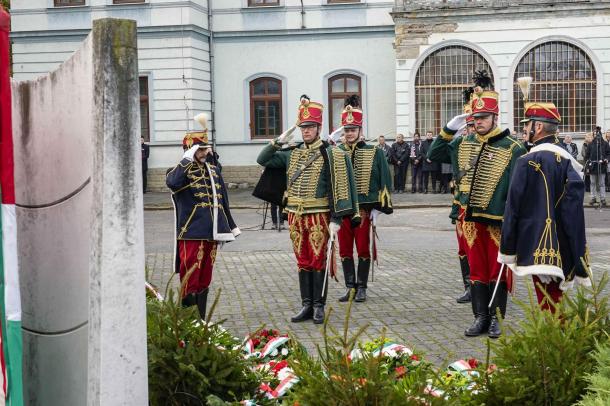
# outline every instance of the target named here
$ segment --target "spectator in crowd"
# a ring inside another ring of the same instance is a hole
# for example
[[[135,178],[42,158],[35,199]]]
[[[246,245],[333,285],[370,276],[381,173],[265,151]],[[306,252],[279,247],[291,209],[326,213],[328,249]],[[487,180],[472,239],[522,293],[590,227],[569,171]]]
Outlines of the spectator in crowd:
[[[591,181],[591,200],[590,204],[594,205],[597,204],[598,197],[602,206],[606,206],[605,194],[606,190],[605,180],[607,171],[607,165],[610,158],[610,147],[604,138],[602,137],[601,128],[598,126],[591,142],[588,146],[585,157],[585,164],[588,170]]]
[[[414,132],[413,141],[411,145],[410,144],[409,160],[411,164],[412,172],[411,170],[412,186],[411,192],[415,194],[418,190],[421,194],[423,188],[422,181],[422,163],[425,158],[425,156],[422,150],[422,144],[420,139],[420,135],[418,132]]]
[[[147,193],[147,174],[148,166],[147,162],[149,158],[150,153],[150,149],[149,145],[145,143],[145,141],[144,137],[141,137],[141,147],[142,169],[143,191],[143,193]]]
[[[385,138],[382,134],[378,138],[378,143],[377,148],[381,149],[384,153],[387,162],[390,169],[390,173],[393,180],[394,177],[394,169],[392,164],[391,155],[391,147],[385,142]]]
[[[593,133],[586,133],[581,152],[582,157],[586,162],[586,156],[589,146],[593,139]],[[589,171],[587,167],[585,161],[585,165],[583,165],[585,188],[586,192],[590,192],[590,180]]]
[[[440,166],[438,162],[434,162],[426,157],[428,151],[433,141],[433,131],[426,131],[426,139],[422,143],[422,152],[424,156],[423,164],[422,168],[423,176],[423,192],[424,194],[428,193],[429,178],[431,177],[432,193],[436,193],[438,192],[436,188],[437,180],[440,170]]]
[[[453,171],[452,165],[448,163],[441,163],[440,180],[440,193],[451,193],[449,185],[452,179],[452,175]]]
[[[271,203],[270,205],[271,215],[273,226],[274,229],[281,230],[284,226],[283,208],[275,204]]]
[[[606,182],[606,192],[610,192],[610,165],[607,165]],[[610,130],[607,130],[605,134],[605,139],[609,144],[610,146]]]
[[[578,155],[578,149],[576,144],[572,142],[572,138],[569,134],[564,137],[564,138],[562,145],[570,154],[570,155],[576,159],[577,159]]]
[[[405,188],[407,167],[408,166],[409,146],[404,140],[404,134],[398,134],[395,141],[391,147],[391,157],[394,168],[394,193],[403,193]]]

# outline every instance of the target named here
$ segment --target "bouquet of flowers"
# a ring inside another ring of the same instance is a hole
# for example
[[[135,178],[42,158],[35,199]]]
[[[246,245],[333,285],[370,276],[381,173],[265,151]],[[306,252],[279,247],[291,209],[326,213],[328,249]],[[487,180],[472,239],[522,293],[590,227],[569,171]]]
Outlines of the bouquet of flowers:
[[[244,344],[244,350],[246,358],[254,357],[258,358],[264,363],[274,360],[283,360],[289,357],[290,351],[290,342],[291,340],[288,335],[282,334],[277,330],[273,329],[262,329],[246,337]]]

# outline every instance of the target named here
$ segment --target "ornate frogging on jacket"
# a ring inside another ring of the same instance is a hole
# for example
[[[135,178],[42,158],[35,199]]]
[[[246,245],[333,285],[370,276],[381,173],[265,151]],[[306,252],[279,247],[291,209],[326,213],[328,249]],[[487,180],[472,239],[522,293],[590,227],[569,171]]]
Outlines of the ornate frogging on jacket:
[[[288,199],[294,202],[298,201],[303,202],[307,200],[316,199],[316,193],[317,189],[323,169],[324,161],[319,151],[322,142],[318,141],[308,148],[298,148],[293,150],[290,159],[287,171],[287,175],[288,179],[292,179],[295,174],[298,170],[302,170],[301,175],[295,179],[288,191]],[[305,168],[304,167],[308,161],[317,154],[319,156]]]
[[[582,203],[584,196],[584,183],[582,179],[582,166],[566,151],[551,140],[535,145],[529,153],[518,159],[513,177],[519,181],[512,182],[506,205],[506,212],[502,232],[499,261],[508,264],[516,274],[522,276],[531,274],[553,276],[562,279],[561,287],[564,291],[575,282],[589,284],[590,267],[585,233],[584,214]]]
[[[382,150],[361,141],[351,145],[343,144],[339,147],[349,155],[353,168],[359,205],[369,210],[373,208],[390,215],[393,211],[391,199],[390,190],[392,182],[387,161]]]
[[[197,162],[183,159],[177,166],[169,170],[166,175],[166,183],[172,192],[172,198],[176,211],[176,239],[183,240],[233,241],[239,232],[230,212],[224,184],[217,167],[207,162],[201,164]]]
[[[299,171],[303,171],[286,190],[287,199],[286,211],[297,215],[330,212],[332,218],[340,219],[345,216],[351,216],[358,217],[358,205],[355,190],[352,166],[348,165],[349,159],[343,151],[320,140],[309,145],[301,144],[294,147],[285,149],[273,142],[264,147],[256,160],[259,164],[268,168],[286,169],[286,176],[289,181]],[[302,169],[316,153],[320,155],[306,167]]]

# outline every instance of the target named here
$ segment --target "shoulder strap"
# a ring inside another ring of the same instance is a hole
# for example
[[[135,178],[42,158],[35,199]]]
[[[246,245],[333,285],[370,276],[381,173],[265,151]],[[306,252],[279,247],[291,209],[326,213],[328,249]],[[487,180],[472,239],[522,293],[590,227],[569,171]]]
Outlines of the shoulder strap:
[[[287,188],[290,188],[294,182],[298,179],[305,169],[311,165],[315,160],[321,156],[321,153],[322,152],[318,151],[306,161],[304,165],[297,169],[293,175],[289,180],[288,185],[287,183]]]

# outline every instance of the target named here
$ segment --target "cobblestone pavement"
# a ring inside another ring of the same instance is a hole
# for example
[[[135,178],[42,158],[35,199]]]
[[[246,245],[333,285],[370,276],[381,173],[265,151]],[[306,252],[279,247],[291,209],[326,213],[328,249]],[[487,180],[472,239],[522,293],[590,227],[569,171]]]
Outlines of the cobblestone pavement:
[[[369,325],[363,339],[378,337],[384,330],[387,337],[403,342],[425,353],[436,362],[449,361],[470,356],[483,357],[486,351],[485,338],[464,338],[463,331],[472,321],[470,304],[456,304],[455,297],[460,294],[461,280],[457,258],[454,230],[447,218],[447,208],[397,210],[393,216],[383,216],[379,227],[380,241],[380,266],[375,272],[375,282],[369,282],[368,299],[366,303],[354,303],[350,328],[352,333],[365,324]],[[282,331],[290,331],[311,350],[322,343],[321,329],[310,322],[295,324],[288,320],[299,307],[297,275],[288,233],[271,230],[259,231],[262,216],[254,210],[235,210],[234,215],[244,232],[237,242],[227,244],[218,254],[212,287],[212,298],[222,287],[222,293],[214,319],[226,319],[223,325],[237,336],[242,336],[264,324]],[[172,274],[173,220],[171,211],[146,211],[145,216],[146,244],[149,279],[158,286],[164,286]],[[586,209],[588,238],[594,270],[598,275],[610,269],[610,211],[597,211]],[[332,308],[331,325],[338,330],[342,329],[346,306],[335,300],[344,292],[341,274],[338,282],[330,282],[327,309]],[[507,323],[513,324],[524,316],[517,304],[509,300]],[[519,278],[515,299],[527,301],[529,280]],[[176,285],[177,277],[171,285]]]

